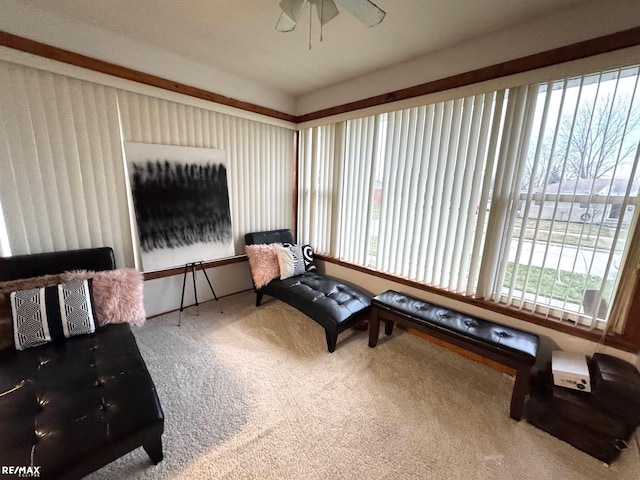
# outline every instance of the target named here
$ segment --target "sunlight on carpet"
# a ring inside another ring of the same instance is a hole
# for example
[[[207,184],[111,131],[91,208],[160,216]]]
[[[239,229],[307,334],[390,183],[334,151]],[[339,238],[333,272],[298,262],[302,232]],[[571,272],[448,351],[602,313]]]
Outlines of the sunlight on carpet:
[[[509,418],[508,411],[513,379],[403,331],[381,340],[375,350],[367,347],[367,332],[350,330],[340,335],[335,353],[327,353],[323,329],[309,318],[279,301],[270,299],[257,309],[252,294],[244,293],[222,299],[224,315],[213,302],[201,306],[198,317],[194,306],[183,313],[181,328],[176,313],[150,320],[134,333],[157,388],[165,415],[164,460],[154,467],[140,448],[88,477],[92,479],[199,479],[210,478],[309,479],[506,478],[529,479],[637,479],[640,457],[636,448],[628,448],[609,469],[600,462],[532,426]]]

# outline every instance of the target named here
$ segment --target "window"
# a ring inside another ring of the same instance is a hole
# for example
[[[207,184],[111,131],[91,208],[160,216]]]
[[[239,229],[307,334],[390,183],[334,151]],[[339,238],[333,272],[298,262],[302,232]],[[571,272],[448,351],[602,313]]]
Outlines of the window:
[[[637,203],[638,193],[637,170],[637,152],[640,135],[640,101],[638,95],[638,67],[634,66],[550,83],[538,87],[536,105],[519,198],[523,206],[516,214],[507,254],[503,258],[504,274],[494,296],[496,300],[553,317],[562,318],[593,328],[604,329],[614,294]]]
[[[637,211],[638,187],[638,148],[640,136],[640,94],[638,90],[638,65],[598,73],[517,87],[311,128],[301,132],[300,199],[299,229],[304,241],[314,244],[319,252],[349,262],[459,294],[479,298],[591,329],[605,329],[613,298],[620,287],[620,276]]]

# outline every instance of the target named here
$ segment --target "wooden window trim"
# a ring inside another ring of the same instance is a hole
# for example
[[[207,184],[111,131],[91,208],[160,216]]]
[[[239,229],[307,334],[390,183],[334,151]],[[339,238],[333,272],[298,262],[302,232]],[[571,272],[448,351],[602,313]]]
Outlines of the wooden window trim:
[[[0,30],[0,45],[91,70],[147,85],[232,107],[242,110],[294,123],[296,116],[280,111],[229,97],[146,73],[76,53],[5,32]]]
[[[630,47],[640,45],[640,26],[627,30],[576,43],[470,71],[406,88],[337,106],[297,116],[295,122],[300,123],[371,107],[408,99],[492,80],[498,78],[534,70]]]
[[[180,266],[162,270],[146,272],[143,273],[145,281],[158,279],[176,275],[182,275],[184,272],[184,266]],[[203,263],[203,268],[208,269],[231,264],[240,263],[248,260],[247,255],[240,255],[236,256],[230,257],[204,262]]]
[[[516,308],[509,307],[485,300],[466,296],[404,278],[340,260],[333,257],[317,254],[315,257],[326,262],[379,278],[397,283],[429,293],[452,299],[460,302],[514,318],[530,323],[596,342],[600,341],[601,337],[599,333],[586,329],[579,328],[570,323],[551,320],[543,316],[525,312]],[[604,344],[630,352],[637,353],[640,349],[640,338],[638,338],[638,322],[630,322],[631,326],[622,336],[609,336],[604,339]],[[637,318],[640,311],[640,305],[635,301],[634,306],[636,313],[634,317],[633,308],[629,318]],[[638,298],[639,289],[636,289],[636,298]]]

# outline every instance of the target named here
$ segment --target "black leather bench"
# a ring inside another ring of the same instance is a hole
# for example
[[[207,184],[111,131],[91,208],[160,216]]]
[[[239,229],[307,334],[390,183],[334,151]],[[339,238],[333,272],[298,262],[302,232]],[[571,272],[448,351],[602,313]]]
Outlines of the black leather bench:
[[[306,273],[283,280],[275,279],[260,289],[256,289],[256,306],[260,306],[261,301],[264,294],[275,297],[294,307],[320,324],[325,330],[328,351],[333,352],[336,346],[338,334],[353,326],[360,319],[369,312],[371,303],[370,297],[353,284],[330,276],[313,272]],[[292,232],[288,229],[249,233],[245,235],[245,245],[277,243],[294,243]]]
[[[395,322],[426,333],[449,343],[498,362],[516,370],[516,378],[511,400],[510,417],[520,421],[522,416],[525,398],[529,390],[529,381],[532,367],[536,361],[539,339],[537,335],[517,329],[467,315],[391,290],[373,297],[370,325],[369,347],[377,346],[380,320],[385,320],[385,334],[391,336]]]

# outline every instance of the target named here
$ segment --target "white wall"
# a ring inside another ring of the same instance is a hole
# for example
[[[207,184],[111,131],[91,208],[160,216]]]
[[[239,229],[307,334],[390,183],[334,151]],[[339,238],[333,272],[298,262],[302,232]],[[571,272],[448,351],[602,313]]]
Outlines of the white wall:
[[[296,114],[300,115],[440,79],[551,49],[639,26],[640,22],[640,2],[636,0],[599,0],[581,3],[574,7],[529,23],[517,25],[505,30],[480,37],[422,57],[299,97],[297,101]]]
[[[0,30],[91,57],[203,89],[215,93],[288,113],[295,113],[295,101],[294,97],[274,88],[215,69],[132,39],[111,32],[101,28],[56,15],[14,0],[2,0],[0,7]]]
[[[180,305],[183,279],[183,274],[174,276],[145,281],[144,286],[144,298],[145,310],[148,317],[179,309]],[[222,297],[247,290],[252,289],[252,285],[248,262],[243,262],[225,265],[218,267],[207,269],[207,275],[217,296]],[[199,303],[213,299],[213,295],[202,272],[197,269],[196,274],[196,283]],[[185,287],[184,306],[195,305],[192,277],[190,271],[187,276],[187,281]],[[224,311],[224,297],[220,302]]]
[[[537,368],[542,368],[551,358],[551,352],[555,349],[591,355],[597,351],[616,356],[636,365],[640,364],[640,356],[627,352],[609,347],[601,346],[591,341],[537,325],[520,320],[445,297],[427,292],[328,262],[317,261],[319,271],[351,282],[375,295],[390,289],[409,294],[414,296],[457,311],[534,333],[540,335],[540,341]]]

